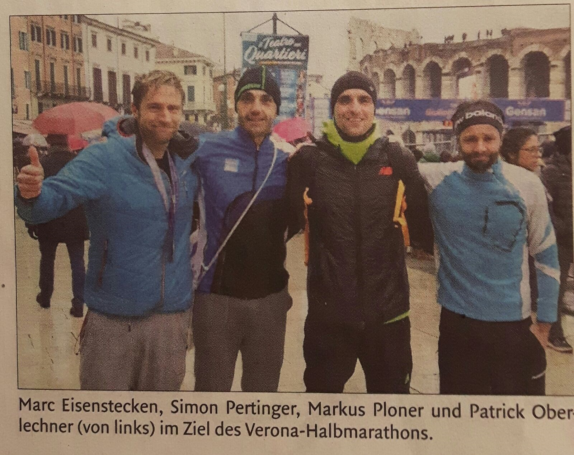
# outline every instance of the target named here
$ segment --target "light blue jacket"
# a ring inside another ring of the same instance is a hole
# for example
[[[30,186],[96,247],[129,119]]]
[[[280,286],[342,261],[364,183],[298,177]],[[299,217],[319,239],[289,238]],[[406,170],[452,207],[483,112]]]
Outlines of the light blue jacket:
[[[483,321],[517,321],[528,318],[531,310],[528,256],[534,257],[539,295],[537,319],[541,322],[552,322],[556,320],[560,273],[558,265],[556,240],[550,218],[543,185],[535,174],[517,166],[498,161],[486,173],[476,173],[462,162],[455,163],[421,164],[419,168],[429,191],[429,205],[435,230],[435,240],[438,247],[438,302],[450,311]]]
[[[117,132],[117,118],[106,122],[103,132],[108,138],[107,142],[93,145],[84,150],[55,176],[46,179],[43,184],[41,195],[30,203],[17,196],[16,201],[19,215],[26,221],[35,224],[59,217],[78,205],[84,205],[91,235],[85,291],[85,300],[88,308],[105,314],[125,316],[142,316],[154,311],[164,313],[183,311],[192,305],[192,274],[190,264],[190,238],[193,203],[197,187],[197,180],[190,167],[195,155],[191,154],[185,158],[171,151],[179,179],[178,201],[176,211],[173,261],[170,262],[164,247],[168,226],[168,219],[161,196],[155,184],[150,166],[137,154],[135,136],[124,137]],[[168,176],[162,171],[163,181],[168,183]]]

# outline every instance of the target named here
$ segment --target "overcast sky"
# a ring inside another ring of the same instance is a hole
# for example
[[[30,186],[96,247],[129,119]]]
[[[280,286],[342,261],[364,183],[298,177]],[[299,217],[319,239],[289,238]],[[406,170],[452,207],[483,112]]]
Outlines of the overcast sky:
[[[301,33],[310,36],[309,72],[313,74],[324,74],[325,85],[329,88],[336,78],[345,71],[348,61],[348,50],[347,27],[351,17],[367,19],[385,27],[406,30],[416,29],[423,38],[423,42],[442,42],[445,35],[455,34],[455,41],[461,41],[462,32],[469,34],[467,40],[475,40],[480,29],[483,38],[487,29],[493,29],[495,39],[500,36],[500,29],[507,28],[526,27],[542,29],[569,26],[570,14],[569,5],[545,5],[539,6],[477,7],[402,9],[356,10],[310,12],[306,11],[278,12],[278,17]],[[223,65],[223,13],[199,14],[181,14],[136,15],[124,16],[151,25],[153,33],[159,36],[160,41],[209,57],[217,64]],[[227,70],[241,66],[241,47],[240,34],[272,18],[272,12],[225,13]],[[253,30],[260,33],[272,33],[272,27],[270,22]],[[100,20],[117,25],[117,16],[95,16]],[[278,33],[291,34],[295,32],[279,23]]]

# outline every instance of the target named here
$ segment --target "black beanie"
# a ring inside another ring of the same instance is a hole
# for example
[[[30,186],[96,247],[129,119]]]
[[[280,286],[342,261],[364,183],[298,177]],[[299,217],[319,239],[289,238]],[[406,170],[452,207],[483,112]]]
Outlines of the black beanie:
[[[553,133],[555,137],[555,145],[556,149],[559,153],[563,155],[567,155],[571,154],[572,147],[572,143],[571,126],[567,126]]]
[[[241,77],[237,85],[234,96],[235,102],[235,109],[237,112],[237,103],[243,92],[250,90],[262,90],[269,94],[273,99],[277,107],[277,114],[279,114],[279,109],[281,102],[281,96],[279,86],[268,69],[262,65],[262,66],[250,68],[245,71]]]
[[[359,72],[351,71],[340,77],[334,84],[331,91],[331,113],[333,113],[335,105],[339,96],[345,91],[349,89],[361,89],[368,93],[371,97],[376,108],[377,95],[377,91],[373,82],[365,75]]]
[[[475,101],[469,101],[461,103],[457,108],[451,119],[454,133],[458,136],[462,131],[470,126],[480,124],[488,124],[496,128],[502,137],[505,119],[504,115],[500,108],[491,102],[484,100],[479,100]]]

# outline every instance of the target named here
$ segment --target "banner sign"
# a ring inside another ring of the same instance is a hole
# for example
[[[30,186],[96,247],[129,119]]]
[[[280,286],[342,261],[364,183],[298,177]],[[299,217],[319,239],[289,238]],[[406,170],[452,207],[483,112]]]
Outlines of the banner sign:
[[[280,114],[277,121],[295,117],[305,117],[305,103],[307,80],[307,71],[309,47],[309,37],[305,35],[276,35],[245,33],[241,33],[242,43],[242,72],[249,68],[264,65],[271,71],[278,83],[281,93],[281,101]]]
[[[442,122],[451,118],[456,108],[463,101],[448,99],[378,99],[376,109],[376,118],[398,122],[410,121],[414,122],[431,121],[437,121]],[[497,98],[490,100],[503,111],[507,126],[515,121],[548,122],[560,122],[567,121],[565,100],[533,99],[514,100]]]

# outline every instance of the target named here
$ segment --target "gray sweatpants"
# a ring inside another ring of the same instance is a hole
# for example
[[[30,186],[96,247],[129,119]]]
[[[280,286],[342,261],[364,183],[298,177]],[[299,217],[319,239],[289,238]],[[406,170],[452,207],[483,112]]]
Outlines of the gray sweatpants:
[[[259,299],[247,300],[220,295],[196,293],[192,320],[195,349],[195,391],[230,391],[232,385],[237,355],[241,352],[243,367],[241,386],[243,391],[258,392],[277,392],[283,359],[287,310],[292,306],[292,300],[286,288],[279,292]]]
[[[156,313],[140,318],[127,318],[110,316],[92,311],[88,312],[81,336],[80,347],[80,380],[81,390],[132,390],[175,391],[179,390],[185,375],[185,366],[191,309],[184,312],[166,314]]]

